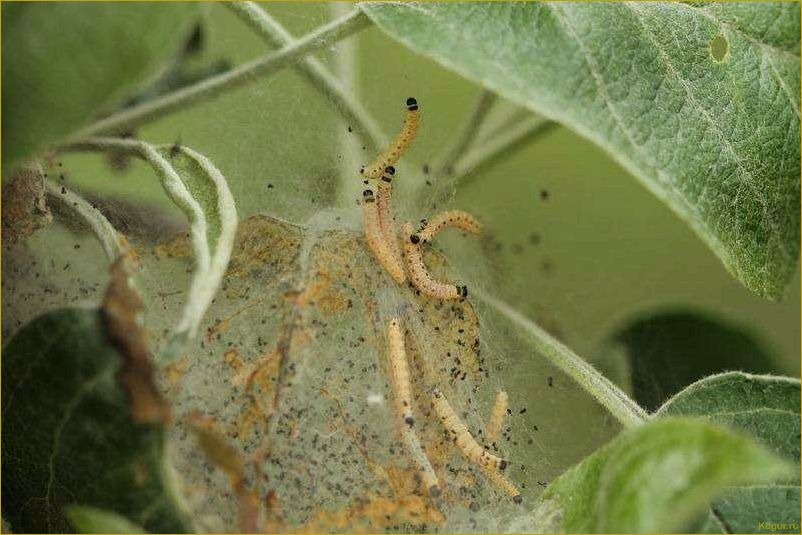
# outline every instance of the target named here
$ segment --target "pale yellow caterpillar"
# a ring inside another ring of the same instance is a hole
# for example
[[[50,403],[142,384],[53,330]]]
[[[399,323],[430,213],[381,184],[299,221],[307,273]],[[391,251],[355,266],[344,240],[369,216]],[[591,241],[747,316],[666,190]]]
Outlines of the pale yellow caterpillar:
[[[373,190],[367,188],[363,193],[362,209],[363,213],[363,226],[367,242],[369,247],[379,262],[395,281],[400,284],[406,280],[405,274],[403,268],[399,262],[394,261],[392,254],[382,232],[381,228]]]
[[[403,272],[403,264],[401,251],[398,242],[395,219],[393,213],[391,204],[392,190],[392,180],[395,173],[395,168],[389,165],[383,173],[377,189],[376,202],[381,229],[385,241],[392,256],[392,260],[397,266],[397,268]]]
[[[396,318],[392,318],[388,325],[388,339],[390,359],[392,384],[404,422],[411,427],[414,423],[409,370],[404,340],[404,334],[401,328],[400,321]]]
[[[490,443],[494,443],[498,441],[499,437],[506,420],[508,405],[508,394],[504,391],[499,391],[496,396],[494,405],[487,424],[485,428],[485,438]]]
[[[485,467],[481,467],[484,474],[495,484],[512,497],[515,503],[522,503],[522,497],[516,486],[512,483],[501,473],[491,468]]]
[[[422,243],[426,243],[431,242],[440,231],[450,227],[455,227],[477,235],[482,233],[482,225],[469,213],[459,210],[451,210],[442,212],[433,218],[429,219],[418,234]]]
[[[433,278],[424,265],[420,248],[420,239],[418,235],[413,233],[412,225],[408,222],[403,225],[402,229],[404,248],[404,258],[408,271],[410,279],[416,288],[426,295],[442,299],[457,299],[467,297],[467,286],[458,286],[441,282]]]
[[[506,468],[508,462],[487,451],[476,441],[467,428],[454,411],[447,399],[439,390],[435,389],[432,396],[432,406],[446,429],[453,435],[456,444],[466,458],[479,466],[495,470],[502,470]]]
[[[406,100],[407,113],[401,130],[385,151],[378,156],[370,165],[364,167],[359,171],[366,177],[375,179],[379,178],[387,167],[394,165],[407,149],[416,136],[420,121],[420,113],[416,99],[411,97]]]

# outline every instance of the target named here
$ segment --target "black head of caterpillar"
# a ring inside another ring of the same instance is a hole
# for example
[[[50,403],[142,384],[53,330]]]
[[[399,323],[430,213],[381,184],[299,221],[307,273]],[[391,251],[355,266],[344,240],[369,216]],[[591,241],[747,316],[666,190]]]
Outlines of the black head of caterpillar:
[[[373,191],[371,189],[367,189],[363,191],[363,198],[364,202],[369,203],[373,203],[375,200]]]
[[[385,172],[382,176],[383,181],[388,183],[392,181],[392,177],[395,173],[395,169],[393,166],[389,166],[385,168]]]
[[[410,235],[410,242],[414,244],[418,244],[420,242],[420,238],[417,234],[414,234]]]
[[[413,97],[409,97],[406,101],[406,105],[409,111],[414,111],[418,110],[418,104],[415,98]]]

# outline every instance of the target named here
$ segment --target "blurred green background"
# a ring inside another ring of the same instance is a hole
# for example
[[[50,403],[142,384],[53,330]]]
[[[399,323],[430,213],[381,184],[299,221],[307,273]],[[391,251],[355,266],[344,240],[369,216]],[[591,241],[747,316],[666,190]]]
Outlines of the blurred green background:
[[[558,128],[472,180],[449,205],[475,213],[487,223],[489,232],[500,244],[491,263],[496,278],[491,285],[504,298],[530,316],[540,318],[581,355],[592,360],[605,339],[637,316],[667,309],[690,309],[713,315],[753,335],[776,355],[776,372],[800,376],[800,288],[799,271],[781,303],[755,297],[728,274],[715,257],[680,219],[598,148],[566,129]],[[228,178],[242,217],[261,212],[300,222],[333,202],[343,154],[341,141],[346,128],[327,102],[290,68],[273,76],[159,121],[137,132],[142,139],[158,143],[181,142],[209,156]],[[422,130],[401,170],[400,193],[403,202],[407,184],[422,180],[422,165],[433,162],[448,145],[482,89],[403,47],[372,27],[318,56],[333,68],[332,58],[343,44],[356,44],[357,92],[388,134],[394,134],[403,119],[403,99],[413,94],[421,103],[424,115]],[[135,161],[125,173],[113,173],[99,155],[71,155],[63,158],[69,184],[172,210],[150,170]],[[264,54],[267,47],[223,6],[211,4],[205,16],[204,49],[191,62],[197,69],[223,59],[237,64]],[[333,6],[318,3],[288,4],[270,3],[265,8],[298,36],[331,19]],[[407,201],[401,211],[414,218],[427,216]]]

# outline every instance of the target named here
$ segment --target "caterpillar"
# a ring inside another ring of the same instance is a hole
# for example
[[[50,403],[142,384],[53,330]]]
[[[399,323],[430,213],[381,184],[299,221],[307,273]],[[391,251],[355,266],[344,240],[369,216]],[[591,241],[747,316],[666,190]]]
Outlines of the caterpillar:
[[[392,186],[392,180],[395,173],[395,168],[389,165],[384,171],[378,185],[376,198],[376,202],[381,230],[392,257],[392,261],[396,264],[397,268],[403,272],[403,266],[401,250],[398,244],[395,220],[392,210],[391,201],[393,187]]]
[[[420,122],[420,113],[418,104],[415,98],[411,97],[406,100],[407,113],[401,130],[385,151],[378,156],[370,165],[364,167],[359,171],[366,177],[375,179],[379,178],[386,168],[396,163],[415,138]]]
[[[430,243],[439,232],[449,227],[456,227],[474,234],[481,234],[482,230],[482,225],[473,216],[466,212],[459,210],[450,210],[441,213],[427,221],[421,229],[418,234],[422,243]]]
[[[402,227],[404,250],[404,257],[410,279],[416,288],[427,295],[442,299],[457,299],[467,297],[467,286],[460,286],[444,283],[436,280],[429,274],[423,262],[420,246],[420,239],[418,235],[413,233],[412,225],[407,222]]]
[[[515,503],[522,503],[522,497],[516,486],[512,483],[501,473],[493,469],[481,466],[483,473],[495,484],[511,496]]]
[[[500,458],[485,450],[474,438],[466,426],[459,418],[444,395],[436,388],[432,395],[432,406],[444,426],[454,438],[457,446],[466,458],[479,466],[497,470],[504,470],[508,464],[506,460]]]
[[[374,193],[372,189],[364,189],[363,194],[362,210],[363,212],[363,226],[367,242],[369,247],[379,262],[394,280],[399,284],[404,282],[406,278],[403,268],[398,261],[395,261],[382,232]]]
[[[508,404],[508,394],[504,391],[499,391],[496,396],[494,405],[489,419],[485,429],[485,437],[489,443],[493,443],[497,442],[506,419]]]
[[[396,397],[405,423],[411,427],[414,423],[410,382],[410,377],[404,341],[404,336],[398,318],[392,318],[388,325],[388,337],[390,360],[392,375],[392,382]]]

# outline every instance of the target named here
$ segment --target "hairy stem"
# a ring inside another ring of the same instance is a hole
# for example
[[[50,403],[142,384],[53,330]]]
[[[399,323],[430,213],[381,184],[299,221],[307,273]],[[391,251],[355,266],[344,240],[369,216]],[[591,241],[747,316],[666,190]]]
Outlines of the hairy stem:
[[[358,198],[362,186],[361,179],[357,171],[363,162],[360,161],[362,154],[358,141],[344,128],[338,128],[336,137],[338,141],[340,154],[339,177],[337,195],[337,205],[344,207],[353,207],[354,199]],[[359,92],[357,71],[358,67],[356,59],[357,51],[355,39],[350,41],[338,43],[334,61],[334,69],[337,77],[354,98],[359,98]],[[338,2],[330,3],[330,9],[333,16],[338,17],[354,8],[351,4]],[[383,133],[380,145],[387,145],[387,139]],[[376,153],[381,147],[376,145],[369,152]]]
[[[430,207],[439,206],[453,197],[459,187],[467,185],[484,170],[498,163],[526,145],[551,131],[559,125],[553,121],[533,117],[514,126],[503,135],[485,142],[480,141],[477,149],[466,154],[454,166],[452,175],[444,175],[435,192],[428,200],[421,198],[422,202],[427,201]],[[428,196],[430,192],[421,192]]]
[[[364,109],[353,91],[330,72],[320,61],[313,57],[306,57],[297,63],[295,67],[321,94],[331,102],[364,145],[373,153],[387,143],[387,138],[371,115]],[[276,20],[272,17],[257,3],[246,1],[244,2],[228,2],[224,4],[263,39],[269,46],[292,46],[295,42],[294,37]],[[350,16],[350,9],[343,16]],[[333,5],[339,7],[341,3]]]
[[[221,282],[229,261],[236,233],[237,217],[234,201],[224,177],[210,161],[202,155],[186,147],[180,147],[178,152],[195,163],[206,183],[203,187],[208,189],[206,194],[213,195],[216,201],[214,209],[207,214],[179,173],[163,155],[173,149],[166,146],[156,147],[141,141],[115,138],[91,138],[59,147],[60,151],[112,151],[142,158],[151,165],[160,179],[162,187],[174,203],[182,210],[189,221],[195,267],[187,299],[182,314],[162,355],[162,359],[169,360],[179,355],[187,340],[196,336],[199,325]],[[214,218],[210,223],[219,225],[219,232],[214,238],[209,238],[210,218]]]
[[[316,50],[326,47],[366,27],[370,21],[360,10],[355,10],[346,16],[321,27],[276,52],[244,64],[219,75],[204,80],[196,84],[180,89],[158,98],[124,110],[97,122],[73,135],[72,140],[100,134],[112,134],[131,129],[174,112],[179,111],[270,75],[295,62]]]
[[[635,401],[592,366],[538,325],[504,302],[488,295],[476,288],[472,291],[477,297],[516,325],[529,335],[536,350],[573,379],[612,414],[622,425],[629,427],[644,423],[648,418],[648,414]]]
[[[436,168],[436,174],[439,176],[453,173],[453,167],[471,145],[476,138],[484,121],[496,100],[496,94],[488,89],[484,89],[477,100],[472,111],[458,133],[454,138],[452,145],[444,151],[444,154]]]
[[[49,179],[45,179],[45,189],[51,197],[60,201],[69,209],[78,215],[89,226],[101,245],[110,262],[114,262],[123,252],[118,234],[106,217],[78,194]]]

